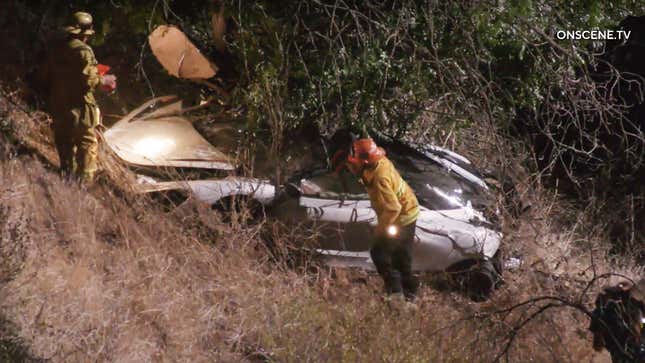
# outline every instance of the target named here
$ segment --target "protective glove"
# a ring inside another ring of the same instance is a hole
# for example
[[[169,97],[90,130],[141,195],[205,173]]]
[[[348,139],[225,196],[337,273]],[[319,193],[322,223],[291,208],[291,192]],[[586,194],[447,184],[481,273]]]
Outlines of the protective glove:
[[[110,74],[106,74],[101,77],[100,86],[102,90],[109,94],[115,90],[117,86],[117,81],[116,83],[117,77],[114,75]]]

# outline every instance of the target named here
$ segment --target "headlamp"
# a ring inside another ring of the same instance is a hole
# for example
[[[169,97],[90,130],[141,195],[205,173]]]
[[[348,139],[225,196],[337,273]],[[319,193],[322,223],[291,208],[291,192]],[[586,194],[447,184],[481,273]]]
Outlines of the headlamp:
[[[392,237],[394,237],[398,235],[399,231],[398,227],[394,225],[389,225],[386,230],[387,234]]]

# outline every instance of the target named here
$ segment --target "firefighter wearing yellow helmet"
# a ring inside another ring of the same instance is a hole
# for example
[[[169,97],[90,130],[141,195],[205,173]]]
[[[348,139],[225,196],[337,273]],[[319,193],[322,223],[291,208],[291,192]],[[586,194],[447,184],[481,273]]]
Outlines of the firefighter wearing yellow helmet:
[[[92,182],[97,168],[97,156],[98,142],[95,130],[100,121],[100,113],[94,94],[95,88],[104,81],[97,68],[97,63],[93,50],[87,43],[88,38],[94,34],[92,16],[84,11],[74,13],[68,26],[64,27],[67,38],[49,52],[46,67],[46,72],[49,83],[49,109],[53,118],[53,127],[55,142],[60,160],[61,172],[67,175],[77,175],[83,182]]]

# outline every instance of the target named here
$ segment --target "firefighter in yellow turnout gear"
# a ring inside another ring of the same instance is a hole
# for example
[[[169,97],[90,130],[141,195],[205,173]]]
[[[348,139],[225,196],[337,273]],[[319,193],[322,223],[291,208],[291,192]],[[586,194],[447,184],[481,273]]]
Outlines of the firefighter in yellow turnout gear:
[[[95,128],[99,123],[100,119],[99,110],[94,95],[94,90],[102,81],[97,68],[97,63],[92,49],[86,42],[89,37],[94,34],[91,15],[83,12],[78,12],[73,15],[73,23],[65,28],[67,39],[50,51],[46,66],[46,75],[49,81],[49,108],[54,120],[53,127],[55,142],[60,160],[61,171],[65,174],[76,174],[83,182],[91,182],[97,169],[97,156],[98,142],[95,132]]]
[[[390,294],[403,293],[408,300],[414,299],[419,284],[412,273],[412,260],[411,251],[415,236],[416,222],[419,212],[419,205],[416,197],[410,186],[405,182],[389,159],[385,155],[385,151],[376,145],[372,139],[359,139],[352,144],[347,160],[347,167],[353,174],[360,176],[370,198],[371,205],[377,214],[378,222],[375,239],[370,250],[371,257],[379,273],[384,281],[386,292]]]

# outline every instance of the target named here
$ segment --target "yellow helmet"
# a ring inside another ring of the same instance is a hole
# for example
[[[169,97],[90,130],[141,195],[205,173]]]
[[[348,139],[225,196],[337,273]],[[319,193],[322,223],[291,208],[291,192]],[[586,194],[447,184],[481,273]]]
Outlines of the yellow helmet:
[[[75,12],[70,20],[70,24],[64,28],[67,33],[78,35],[92,35],[96,32],[93,29],[93,19],[90,13],[84,12],[78,11],[80,12]]]

